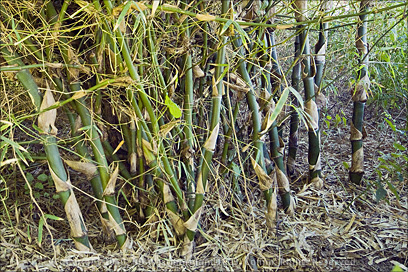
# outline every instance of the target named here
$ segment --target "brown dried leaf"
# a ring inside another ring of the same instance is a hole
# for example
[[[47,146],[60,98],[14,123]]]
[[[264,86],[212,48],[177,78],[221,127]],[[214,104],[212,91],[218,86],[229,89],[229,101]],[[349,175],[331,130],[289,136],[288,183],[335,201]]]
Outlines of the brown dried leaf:
[[[119,171],[119,164],[117,164],[115,169],[111,175],[109,180],[107,184],[105,190],[104,188],[103,196],[111,196],[115,194],[115,189],[116,181],[118,177]]]
[[[215,127],[206,141],[203,146],[205,149],[211,152],[214,152],[219,132],[219,122]]]
[[[264,191],[268,190],[272,187],[273,183],[273,178],[272,178],[269,176],[267,174],[257,162],[251,157],[251,161],[254,169],[259,181],[259,185],[261,190]]]
[[[198,224],[201,214],[203,207],[200,207],[184,224],[184,225],[187,229],[193,231],[194,233],[197,229]]]
[[[58,131],[59,130],[55,127],[55,123],[57,111],[56,109],[53,109],[40,113],[38,119],[38,125],[41,130],[46,134],[56,135]],[[48,87],[43,98],[42,105],[41,103],[40,111],[44,110],[49,107],[55,104],[55,101],[51,91],[49,87]]]
[[[92,179],[96,174],[97,176],[97,168],[93,163],[89,162],[85,162],[68,160],[64,160],[65,163],[74,170],[82,173],[86,175],[88,180]]]
[[[193,67],[193,73],[195,78],[200,78],[205,76],[205,74],[203,70],[197,65]]]

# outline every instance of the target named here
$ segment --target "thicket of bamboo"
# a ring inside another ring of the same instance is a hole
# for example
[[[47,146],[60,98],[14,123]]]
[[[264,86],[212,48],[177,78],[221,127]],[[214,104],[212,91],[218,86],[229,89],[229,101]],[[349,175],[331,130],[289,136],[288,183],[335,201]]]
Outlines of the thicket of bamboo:
[[[120,248],[126,250],[130,243],[117,202],[117,179],[122,179],[133,188],[132,206],[137,210],[136,220],[143,223],[155,217],[156,210],[163,208],[177,238],[182,244],[182,255],[191,256],[195,234],[205,213],[203,206],[210,183],[216,179],[227,179],[237,198],[244,198],[241,182],[255,173],[266,202],[265,215],[268,227],[275,227],[279,199],[288,215],[297,211],[291,194],[290,181],[296,179],[297,129],[304,124],[308,130],[308,144],[309,182],[320,188],[324,185],[320,160],[319,110],[325,106],[324,88],[325,52],[330,49],[329,23],[343,18],[358,19],[356,42],[359,57],[358,82],[351,92],[354,106],[351,128],[352,166],[350,170],[350,181],[360,183],[363,177],[363,116],[369,83],[367,71],[369,50],[367,43],[367,16],[372,12],[378,13],[393,10],[408,4],[396,3],[370,10],[369,1],[357,1],[360,12],[338,15],[333,1],[188,1],[184,2],[95,0],[91,1],[2,1],[0,7],[0,15],[2,71],[14,71],[16,77],[27,90],[34,106],[31,136],[42,142],[51,175],[70,224],[72,237],[78,249],[92,251],[86,226],[71,183],[67,168],[83,173],[92,186],[103,225],[108,233],[114,233]],[[284,28],[291,35],[284,43],[293,42],[293,62],[287,70],[283,70],[277,54],[278,45],[273,32]],[[71,136],[62,140],[55,123],[57,115],[67,114]],[[317,41],[314,52],[309,40],[312,35]],[[282,138],[288,133],[289,139]]]

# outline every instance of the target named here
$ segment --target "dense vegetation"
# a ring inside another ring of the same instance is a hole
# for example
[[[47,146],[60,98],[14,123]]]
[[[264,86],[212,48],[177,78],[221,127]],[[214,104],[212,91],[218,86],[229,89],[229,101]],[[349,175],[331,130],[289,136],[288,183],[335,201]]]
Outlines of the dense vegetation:
[[[377,201],[401,198],[407,178],[407,84],[407,3],[402,1],[185,1],[69,1],[20,1],[2,0],[0,5],[1,51],[0,173],[4,220],[11,222],[9,202],[22,186],[31,200],[31,209],[38,211],[37,246],[53,241],[45,238],[44,228],[52,236],[51,221],[67,218],[71,237],[77,250],[94,251],[81,202],[94,201],[107,237],[116,236],[118,248],[124,251],[137,247],[124,225],[153,226],[162,244],[180,246],[180,255],[192,259],[197,232],[206,237],[200,223],[206,220],[205,202],[208,194],[226,199],[236,207],[261,196],[251,191],[255,182],[266,203],[264,219],[267,224],[256,228],[278,229],[278,205],[288,215],[296,214],[296,192],[327,187],[322,162],[322,137],[331,138],[330,129],[349,130],[350,161],[338,162],[350,175],[341,182],[362,188],[364,194],[374,194]],[[378,127],[390,130],[388,142],[392,143],[392,150],[378,148],[378,164],[364,168],[365,129],[364,112],[367,107],[378,115]],[[352,108],[332,115],[336,99],[340,97],[353,103]],[[41,208],[42,203],[59,206],[61,202],[66,214],[54,214]],[[48,170],[39,175],[34,169],[46,163]],[[307,152],[298,148],[305,140],[308,144]],[[303,180],[307,187],[299,188],[298,180]],[[91,184],[92,191],[82,184]],[[56,194],[49,193],[52,185]]]

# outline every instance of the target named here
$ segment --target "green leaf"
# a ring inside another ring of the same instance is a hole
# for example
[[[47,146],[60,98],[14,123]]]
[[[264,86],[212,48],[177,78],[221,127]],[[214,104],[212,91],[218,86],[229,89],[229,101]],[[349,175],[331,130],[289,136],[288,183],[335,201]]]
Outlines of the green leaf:
[[[27,166],[29,165],[24,155],[19,149],[15,149],[15,151],[17,155]]]
[[[279,114],[282,110],[287,100],[289,93],[289,92],[292,88],[294,91],[293,87],[289,87],[285,88],[277,103],[276,104],[275,108],[270,118],[272,119],[271,121],[273,122],[277,118]]]
[[[60,198],[60,195],[58,194],[54,194],[53,196],[53,200],[54,199],[56,200]]]
[[[304,103],[303,99],[301,95],[297,90],[292,87],[289,87],[289,89],[291,92],[295,97],[298,101],[300,106],[301,106],[302,110],[304,107]],[[328,117],[332,118],[329,116],[328,116]]]
[[[165,104],[168,108],[172,116],[176,118],[180,118],[182,114],[181,110],[180,109],[177,104],[172,101],[168,96],[166,93]]]
[[[381,184],[379,184],[379,186],[376,191],[376,198],[377,202],[381,201],[382,200],[386,197],[387,193],[385,189],[383,188]]]
[[[44,216],[48,219],[55,220],[57,221],[64,220],[63,218],[50,214],[44,214]]]
[[[3,136],[0,136],[0,139],[9,144],[13,147],[22,151],[27,152],[27,150],[23,147],[17,143]]]
[[[32,182],[34,179],[33,175],[32,174],[28,172],[26,175],[26,178],[28,182]]]
[[[115,25],[113,31],[116,31],[119,27],[121,23],[124,19],[128,12],[131,6],[133,1],[128,1],[126,5],[123,7],[122,12],[121,12]]]
[[[393,184],[388,181],[385,182],[387,183],[389,190],[390,188],[391,192],[395,195],[398,200],[400,200],[399,194],[398,193],[396,189],[393,185]]]
[[[343,161],[342,163],[345,168],[345,169],[349,169],[350,167],[348,163]]]
[[[330,122],[327,120],[325,120],[326,126],[327,124],[327,129],[330,129]]]
[[[11,126],[11,124],[7,124],[9,123],[5,124],[0,127],[0,131],[2,131],[6,129]]]
[[[221,37],[223,35],[225,31],[226,31],[233,21],[232,20],[228,20],[224,25],[220,33]]]
[[[243,44],[245,48],[249,51],[248,44],[247,46],[247,41],[250,41],[250,39],[248,35],[236,21],[234,21],[232,22],[234,26],[238,32],[241,38]]]
[[[43,232],[44,219],[42,216],[39,221],[38,230],[38,236],[37,238],[39,246],[41,247],[41,246],[43,235],[42,236]]]
[[[398,265],[396,263],[391,271],[392,272],[404,272],[404,270]]]
[[[233,162],[231,163],[232,167],[232,170],[234,174],[234,175],[237,179],[239,177],[241,173],[241,169],[238,165]]]
[[[40,182],[36,182],[34,186],[35,188],[40,189],[44,189],[44,187],[42,183]]]
[[[54,215],[49,214],[45,214],[43,215],[45,216],[40,218],[38,228],[38,238],[37,238],[39,246],[41,247],[42,240],[43,236],[43,227],[45,222],[44,218],[54,220],[63,220],[63,218],[58,217]]]
[[[393,147],[394,145],[394,148],[400,151],[405,151],[406,149],[407,148],[398,143],[394,142]]]
[[[384,120],[389,124],[389,125],[394,132],[396,131],[396,127],[395,126],[392,122],[387,119]]]
[[[41,175],[37,176],[37,179],[44,182],[48,180],[48,175],[47,175],[43,173],[44,174],[39,174]]]

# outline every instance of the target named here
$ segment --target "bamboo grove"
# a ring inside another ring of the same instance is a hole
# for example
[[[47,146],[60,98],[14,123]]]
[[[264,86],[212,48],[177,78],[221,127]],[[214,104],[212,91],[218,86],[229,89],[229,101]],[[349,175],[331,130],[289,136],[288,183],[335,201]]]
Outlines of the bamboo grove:
[[[332,1],[185,1],[115,1],[111,0],[20,1],[2,0],[0,10],[2,71],[11,71],[28,92],[34,107],[32,130],[41,143],[46,154],[48,167],[70,224],[71,235],[78,249],[92,251],[85,222],[70,179],[69,168],[81,173],[90,182],[104,228],[116,237],[119,248],[125,250],[131,246],[118,203],[118,178],[133,188],[131,206],[137,211],[132,219],[141,223],[152,222],[157,209],[165,213],[181,246],[182,255],[190,257],[201,218],[205,216],[205,197],[215,179],[227,180],[236,195],[242,195],[240,182],[249,177],[256,179],[265,199],[265,216],[268,227],[275,227],[279,198],[286,213],[293,214],[296,208],[289,181],[297,178],[296,163],[298,159],[298,127],[305,125],[308,131],[309,182],[317,188],[324,186],[320,154],[319,110],[325,106],[323,84],[326,51],[330,48],[328,25],[339,18],[357,19],[355,44],[359,57],[357,83],[350,92],[354,105],[350,136],[352,160],[350,181],[360,184],[364,175],[363,130],[363,113],[370,81],[367,72],[369,50],[367,42],[367,18],[371,11],[368,0],[355,2],[361,7],[356,14],[336,15]],[[279,62],[275,29],[287,31],[293,44],[293,61],[288,71],[284,70]],[[64,113],[70,125],[69,146],[64,146],[56,123]],[[406,3],[396,3],[374,10],[379,13],[406,5]],[[314,52],[309,38],[317,33]]]

